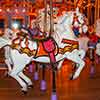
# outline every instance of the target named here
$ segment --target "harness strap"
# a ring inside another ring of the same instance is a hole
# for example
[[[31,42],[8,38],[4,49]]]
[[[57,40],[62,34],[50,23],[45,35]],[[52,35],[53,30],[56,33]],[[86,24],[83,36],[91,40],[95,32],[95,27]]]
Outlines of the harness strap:
[[[72,44],[73,45],[74,44],[79,45],[78,41],[71,40],[65,39],[62,40],[63,43]]]
[[[54,52],[56,48],[56,46],[54,40],[51,38],[50,38],[45,41],[43,41],[43,45],[44,49],[48,54],[50,58],[51,63],[55,63],[56,61],[55,57]]]

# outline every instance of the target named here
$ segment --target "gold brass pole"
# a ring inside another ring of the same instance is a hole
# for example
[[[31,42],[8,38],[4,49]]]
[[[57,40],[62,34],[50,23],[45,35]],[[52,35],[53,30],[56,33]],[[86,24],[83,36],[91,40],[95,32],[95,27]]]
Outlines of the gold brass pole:
[[[53,2],[54,1],[50,0],[50,34],[49,34],[50,36],[53,32],[53,25],[54,27],[53,22]]]
[[[44,20],[44,36],[46,36],[47,28],[47,0],[44,0],[45,13]]]

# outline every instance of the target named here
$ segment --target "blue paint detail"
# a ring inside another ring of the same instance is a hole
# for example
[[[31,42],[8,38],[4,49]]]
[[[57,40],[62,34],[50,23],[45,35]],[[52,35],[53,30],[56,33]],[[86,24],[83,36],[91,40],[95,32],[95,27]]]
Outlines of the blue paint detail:
[[[79,29],[78,28],[74,28],[73,30],[76,37],[77,36],[78,37],[80,33],[79,34]]]

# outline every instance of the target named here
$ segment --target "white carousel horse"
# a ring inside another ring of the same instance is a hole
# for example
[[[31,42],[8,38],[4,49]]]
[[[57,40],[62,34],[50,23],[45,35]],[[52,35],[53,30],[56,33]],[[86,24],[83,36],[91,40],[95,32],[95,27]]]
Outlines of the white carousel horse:
[[[13,66],[13,67],[9,73],[10,76],[17,80],[20,85],[21,85],[22,89],[22,91],[27,92],[28,88],[28,86],[30,86],[32,85],[32,81],[22,72],[26,65],[32,61],[46,63],[50,63],[50,59],[48,55],[45,56],[42,54],[38,56],[37,53],[38,52],[40,52],[37,42],[37,41],[26,38],[20,39],[20,37],[16,39],[13,40],[7,39],[4,37],[0,37],[0,48],[7,46],[10,46],[10,56],[12,60]],[[52,36],[55,40],[58,46],[57,46],[60,52],[56,53],[55,58],[56,58],[56,62],[63,61],[65,60],[63,59],[68,59],[73,61],[74,62],[78,64],[78,67],[73,76],[73,79],[76,79],[80,74],[80,73],[84,67],[85,63],[83,60],[84,55],[84,51],[82,50],[78,50],[77,47],[77,40],[76,40],[71,27],[73,20],[73,14],[75,13],[71,13],[67,15],[65,15],[60,18],[55,26],[55,30],[56,30],[52,35]],[[78,13],[76,12],[80,22],[82,25],[84,22],[83,14],[82,16],[78,11]],[[60,68],[58,67],[57,67],[58,69]],[[50,46],[49,44],[48,46]],[[69,46],[69,50],[68,48]]]
[[[96,60],[97,64],[100,64],[100,40],[98,40],[98,43],[96,45],[96,52],[95,50],[96,54]]]
[[[96,35],[100,38],[100,19],[99,18],[96,22]],[[98,56],[98,60],[100,57],[100,39],[99,40],[96,45],[96,53]]]
[[[96,34],[99,38],[100,36],[100,20],[99,18],[96,22],[95,26],[96,30]]]
[[[96,46],[96,53],[99,57],[100,56],[100,39]]]
[[[78,54],[81,58],[82,60],[84,57],[86,52],[85,52],[83,48],[83,51],[81,47],[82,45],[81,41],[80,43],[79,40],[80,39],[76,37],[73,32],[72,27],[73,20],[71,19],[73,19],[74,15],[75,12],[70,12],[66,13],[58,19],[58,23],[60,24],[57,24],[58,29],[57,27],[56,32],[61,33],[61,34],[53,34],[53,37],[58,40],[56,40],[56,41],[60,48],[61,47],[62,48],[66,46],[67,45],[69,44],[63,44],[62,41],[59,41],[63,39],[61,38],[67,37],[67,39],[71,40],[78,41],[79,43],[79,48],[80,50],[75,51],[77,52],[77,56]],[[77,14],[78,18],[78,22],[79,20],[80,24],[77,22],[75,22],[73,23],[77,26],[82,26],[79,28],[79,32],[81,29],[81,33],[83,30],[84,33],[87,32],[88,28],[87,27],[84,23],[83,21],[84,17],[85,16],[82,16],[79,12],[78,10],[76,14]],[[64,60],[60,61],[59,65],[58,66],[59,69],[62,65],[63,61]],[[62,33],[66,33],[64,34],[62,35]],[[62,24],[63,28],[61,26]],[[71,16],[72,18],[70,18]],[[71,59],[70,57],[69,59]],[[81,67],[80,68],[81,70]],[[77,74],[77,71],[76,72]]]
[[[96,60],[97,58],[97,63],[99,63],[100,59],[100,39],[96,45],[96,53],[97,57]]]

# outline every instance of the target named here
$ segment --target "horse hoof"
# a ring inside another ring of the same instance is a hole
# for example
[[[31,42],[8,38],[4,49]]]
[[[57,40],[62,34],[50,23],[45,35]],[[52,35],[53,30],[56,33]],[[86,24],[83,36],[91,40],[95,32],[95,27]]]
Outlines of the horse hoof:
[[[73,74],[71,74],[69,78],[71,80],[73,80]]]
[[[27,91],[22,90],[22,93],[25,95],[27,95]]]
[[[28,88],[31,89],[33,88],[33,85],[28,85]]]

